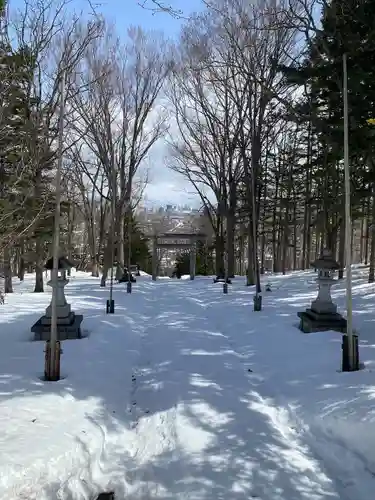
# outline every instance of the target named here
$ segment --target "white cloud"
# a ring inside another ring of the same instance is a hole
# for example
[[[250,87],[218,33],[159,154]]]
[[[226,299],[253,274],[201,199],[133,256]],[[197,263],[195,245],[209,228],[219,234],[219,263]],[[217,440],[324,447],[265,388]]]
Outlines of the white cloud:
[[[173,171],[166,166],[165,158],[167,154],[168,147],[165,140],[161,139],[153,147],[149,155],[147,164],[149,182],[146,188],[145,194],[148,200],[154,202],[178,204],[193,203],[194,205],[199,203],[198,196],[188,181],[180,174]]]
[[[183,189],[181,185],[169,182],[159,182],[157,183],[148,185],[145,191],[145,200],[158,204],[164,205],[165,204],[171,204],[182,205],[186,204],[194,206],[198,204],[199,200],[197,199],[197,195],[188,191]]]

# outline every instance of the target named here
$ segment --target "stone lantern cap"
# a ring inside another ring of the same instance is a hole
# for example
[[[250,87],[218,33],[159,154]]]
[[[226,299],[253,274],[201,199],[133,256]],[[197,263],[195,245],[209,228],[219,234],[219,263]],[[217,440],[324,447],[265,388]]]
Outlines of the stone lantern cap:
[[[311,267],[322,270],[336,270],[340,268],[340,266],[337,262],[333,257],[331,252],[327,249],[324,249],[321,254],[319,258],[314,261],[311,265]]]
[[[74,266],[75,265],[71,262],[65,257],[60,257],[58,260],[58,270],[68,270],[73,268]],[[47,270],[53,270],[53,258],[49,258],[46,263],[44,267]]]

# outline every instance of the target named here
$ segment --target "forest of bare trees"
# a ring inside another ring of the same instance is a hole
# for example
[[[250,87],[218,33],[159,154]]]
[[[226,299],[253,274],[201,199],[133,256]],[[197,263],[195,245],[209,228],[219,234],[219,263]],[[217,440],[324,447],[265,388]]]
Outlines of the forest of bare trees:
[[[242,0],[220,1],[207,2],[207,10],[193,17],[184,27],[176,51],[176,62],[167,92],[172,105],[174,126],[179,131],[170,138],[169,167],[181,174],[194,186],[210,216],[215,237],[216,269],[224,268],[224,257],[227,252],[229,275],[238,272],[236,261],[246,251],[248,265],[247,280],[250,285],[271,261],[274,272],[309,268],[310,264],[325,246],[332,251],[341,265],[340,277],[343,277],[345,243],[342,102],[342,56],[345,51],[352,66],[361,58],[357,46],[342,42],[351,25],[341,26],[339,16],[352,20],[358,15],[351,7],[336,9],[336,3],[304,0],[263,0],[250,3]],[[372,141],[356,143],[356,134],[370,134],[365,119],[371,117],[371,101],[367,101],[368,109],[363,115],[362,124],[351,122],[352,203],[354,259],[370,264],[369,280],[374,281],[375,246],[372,219],[374,212],[373,185],[371,159]],[[349,88],[355,84],[354,78],[349,73]],[[342,46],[332,45],[335,35]],[[362,71],[367,71],[363,57]]]
[[[212,0],[205,2],[202,11],[185,20],[178,40],[167,40],[161,32],[146,32],[138,27],[129,28],[124,37],[97,12],[87,20],[68,11],[66,1],[34,2],[27,0],[23,11],[10,18],[15,41],[4,33],[1,40],[0,121],[0,265],[6,293],[12,292],[12,276],[22,277],[26,270],[36,271],[35,292],[43,292],[43,265],[50,252],[53,233],[54,197],[53,179],[57,160],[58,117],[62,77],[65,82],[61,237],[61,252],[74,259],[79,229],[87,258],[85,266],[104,283],[115,251],[119,277],[128,261],[133,237],[148,245],[134,218],[134,211],[152,174],[145,166],[152,165],[153,146],[162,141],[166,146],[165,167],[179,173],[195,189],[210,228],[216,273],[223,271],[227,259],[229,276],[242,271],[240,263],[245,261],[249,286],[271,265],[275,273],[307,268],[324,246],[331,249],[343,269],[345,240],[342,108],[342,48],[332,43],[332,31],[344,43],[337,24],[318,22],[323,11],[328,19],[334,4],[318,0]],[[355,260],[370,263],[369,280],[374,281],[375,249],[375,213],[372,142],[357,137],[372,138],[365,120],[371,117],[371,96],[366,93],[369,109],[351,123],[353,247]],[[140,4],[139,8],[153,8],[161,16],[182,16],[172,6],[154,1]],[[355,64],[349,48],[345,48],[350,66]],[[355,86],[354,76],[348,84]]]

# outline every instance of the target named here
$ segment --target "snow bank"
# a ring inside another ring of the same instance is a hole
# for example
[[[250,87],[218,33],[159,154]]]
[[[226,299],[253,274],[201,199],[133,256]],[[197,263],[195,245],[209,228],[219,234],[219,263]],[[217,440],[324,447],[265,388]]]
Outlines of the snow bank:
[[[140,276],[148,276],[146,277],[152,276],[144,271],[140,270],[140,272],[139,270]]]

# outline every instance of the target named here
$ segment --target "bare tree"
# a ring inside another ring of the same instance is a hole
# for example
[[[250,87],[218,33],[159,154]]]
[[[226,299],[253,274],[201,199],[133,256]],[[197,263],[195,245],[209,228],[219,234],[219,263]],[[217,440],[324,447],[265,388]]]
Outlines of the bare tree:
[[[170,15],[175,18],[182,18],[183,14],[182,10],[174,8],[171,4],[158,0],[144,0],[137,2],[141,7],[154,13],[165,13]]]
[[[237,189],[241,176],[241,167],[237,150],[240,124],[230,91],[233,85],[232,80],[236,75],[231,66],[224,60],[222,65],[217,65],[211,55],[215,50],[213,46],[207,45],[207,16],[203,16],[199,24],[195,20],[185,29],[179,48],[181,60],[179,66],[175,71],[171,86],[170,96],[174,108],[179,135],[171,140],[172,157],[170,167],[183,175],[193,184],[210,216],[215,234],[217,273],[224,273],[224,233],[227,233],[228,266],[230,275],[234,274],[234,239],[237,198]],[[210,199],[203,191],[205,185],[217,200],[213,204]]]
[[[68,153],[70,160],[67,166],[65,175],[70,181],[72,186],[78,193],[77,206],[81,211],[84,217],[90,258],[90,265],[92,276],[99,277],[99,257],[102,253],[105,233],[110,225],[109,215],[110,207],[110,200],[106,194],[107,190],[107,180],[101,165],[97,159],[90,162],[87,154],[83,149],[84,143],[74,145]]]
[[[118,277],[122,274],[125,260],[124,241],[125,237],[124,218],[130,220],[133,186],[139,167],[147,158],[152,147],[166,131],[166,115],[158,102],[165,79],[171,67],[170,59],[165,50],[165,43],[161,36],[147,35],[138,28],[128,29],[128,43],[124,46],[112,36],[108,27],[105,40],[88,50],[77,85],[86,85],[87,92],[75,92],[74,105],[76,120],[74,127],[76,134],[83,135],[82,139],[88,149],[99,161],[107,178],[109,194],[114,207],[113,222],[115,233],[118,268]],[[103,271],[102,285],[104,286],[111,252],[107,250]]]
[[[24,192],[24,200],[32,199],[34,207],[32,219],[19,230],[17,236],[12,238],[13,242],[19,240],[27,235],[33,235],[35,243],[34,256],[36,263],[36,275],[35,292],[43,292],[43,278],[42,267],[44,256],[44,231],[38,231],[51,216],[50,189],[46,189],[52,175],[56,158],[57,120],[57,110],[60,97],[59,83],[63,77],[69,84],[69,77],[74,71],[83,53],[93,40],[101,35],[101,21],[97,20],[83,24],[77,16],[70,16],[65,12],[66,0],[61,2],[26,2],[22,10],[18,11],[12,27],[17,40],[17,47],[22,48],[29,77],[25,91],[28,99],[29,123],[26,145],[28,165],[26,170],[31,177],[28,187],[28,192]]]

